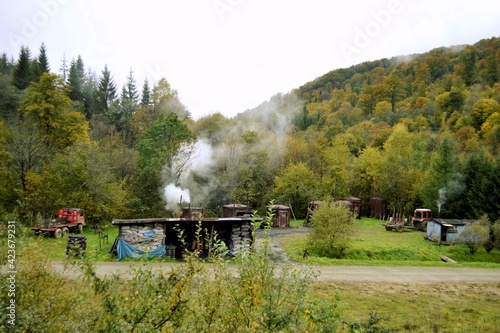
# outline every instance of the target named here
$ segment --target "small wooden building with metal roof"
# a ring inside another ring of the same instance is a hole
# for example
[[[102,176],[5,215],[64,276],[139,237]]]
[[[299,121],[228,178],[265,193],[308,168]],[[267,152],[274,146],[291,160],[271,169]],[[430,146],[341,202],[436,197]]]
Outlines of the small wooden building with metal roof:
[[[436,218],[427,222],[426,237],[429,240],[437,242],[441,244],[451,244],[455,243],[459,235],[468,223],[473,223],[475,220],[465,219],[440,219]]]

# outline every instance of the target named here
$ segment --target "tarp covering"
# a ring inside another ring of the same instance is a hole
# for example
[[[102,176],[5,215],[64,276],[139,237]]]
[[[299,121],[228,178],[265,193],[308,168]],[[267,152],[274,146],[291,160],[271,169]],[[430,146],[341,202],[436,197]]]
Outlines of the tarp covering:
[[[137,258],[143,258],[144,256],[148,258],[155,257],[159,257],[164,256],[166,252],[165,245],[161,245],[151,251],[147,251],[141,250],[133,246],[129,243],[121,238],[119,238],[117,242],[117,252],[118,260],[121,260],[126,257]]]

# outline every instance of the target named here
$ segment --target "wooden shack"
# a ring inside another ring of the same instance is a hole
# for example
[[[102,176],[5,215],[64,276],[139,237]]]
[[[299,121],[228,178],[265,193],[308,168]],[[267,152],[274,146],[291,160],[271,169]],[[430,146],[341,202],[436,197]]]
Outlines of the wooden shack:
[[[427,222],[426,239],[437,242],[441,244],[451,244],[455,243],[462,230],[463,230],[468,223],[473,223],[475,220],[453,219],[436,219],[436,218]]]
[[[385,219],[388,214],[388,204],[386,200],[382,198],[376,197],[371,197],[369,201],[369,209],[370,207],[369,217],[381,219]]]
[[[272,205],[267,208],[272,210],[273,216],[273,223],[272,227],[290,227],[291,212],[291,208],[289,206],[281,205]]]

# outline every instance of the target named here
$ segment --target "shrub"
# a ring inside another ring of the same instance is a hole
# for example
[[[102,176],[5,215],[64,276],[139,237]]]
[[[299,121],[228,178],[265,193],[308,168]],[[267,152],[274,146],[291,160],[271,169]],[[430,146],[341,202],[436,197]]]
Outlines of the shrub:
[[[493,236],[494,246],[498,249],[500,250],[500,220],[498,220],[492,225],[491,229]]]
[[[344,254],[350,243],[354,230],[354,218],[349,208],[341,205],[336,205],[330,201],[323,203],[315,209],[312,216],[313,230],[309,233],[308,244],[310,248],[321,256],[333,258],[341,258]]]
[[[336,331],[342,321],[337,305],[314,299],[312,289],[316,274],[311,269],[297,269],[289,265],[280,266],[270,258],[269,240],[260,243],[255,253],[244,252],[236,260],[238,264],[236,270],[228,266],[221,251],[215,251],[211,264],[203,264],[198,252],[191,253],[185,252],[185,263],[177,264],[169,273],[157,272],[147,264],[134,270],[130,276],[100,277],[96,275],[93,259],[67,261],[67,268],[79,269],[79,276],[64,274],[55,271],[44,255],[33,250],[41,246],[27,240],[25,244],[26,251],[20,251],[18,258],[16,324],[14,328],[6,326],[7,284],[0,284],[0,331],[25,332],[227,332],[331,332]]]
[[[484,244],[485,244],[489,237],[489,232],[486,227],[477,222],[473,222],[475,223],[467,224],[464,228],[458,237],[456,242],[465,244],[469,249],[471,254],[473,254]]]

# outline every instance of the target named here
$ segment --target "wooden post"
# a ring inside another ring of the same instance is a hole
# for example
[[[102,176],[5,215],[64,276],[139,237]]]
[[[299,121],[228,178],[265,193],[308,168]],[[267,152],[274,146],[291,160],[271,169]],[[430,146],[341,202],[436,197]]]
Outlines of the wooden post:
[[[212,257],[211,256],[211,252],[213,239],[214,227],[214,223],[216,222],[212,222],[211,227],[210,235],[209,240],[208,254],[208,258]]]

